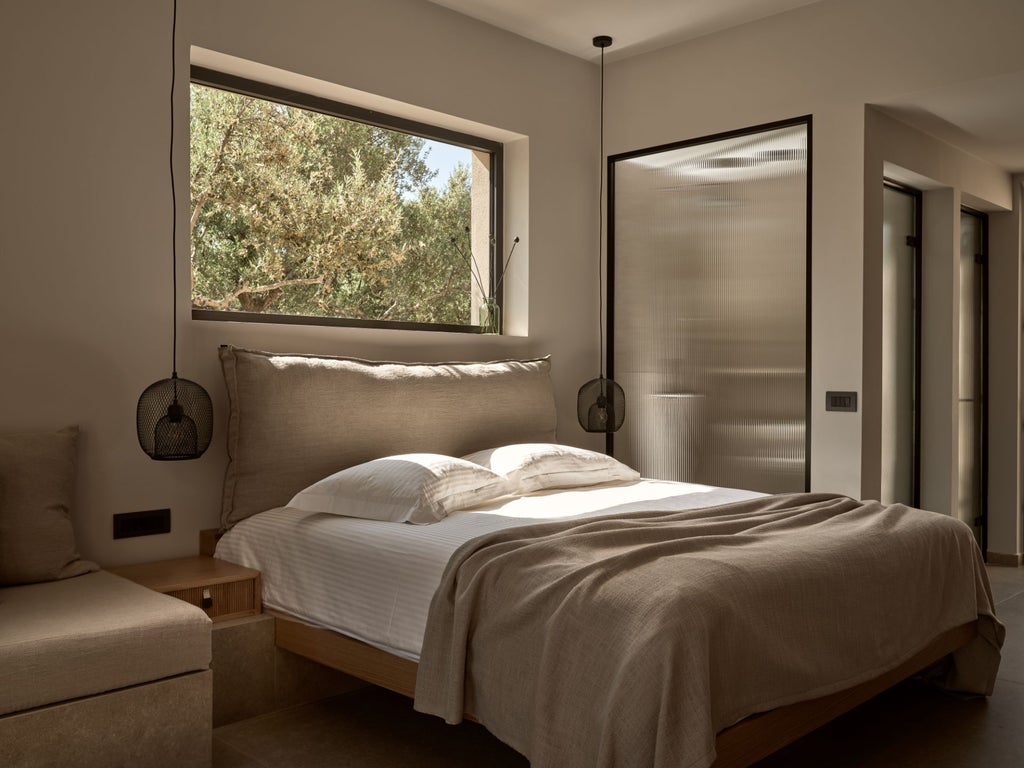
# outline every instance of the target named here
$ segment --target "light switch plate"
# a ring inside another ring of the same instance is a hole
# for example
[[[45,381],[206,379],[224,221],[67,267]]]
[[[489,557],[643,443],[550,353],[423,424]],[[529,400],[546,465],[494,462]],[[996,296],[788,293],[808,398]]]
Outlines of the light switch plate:
[[[857,412],[857,392],[853,391],[826,391],[826,411]]]

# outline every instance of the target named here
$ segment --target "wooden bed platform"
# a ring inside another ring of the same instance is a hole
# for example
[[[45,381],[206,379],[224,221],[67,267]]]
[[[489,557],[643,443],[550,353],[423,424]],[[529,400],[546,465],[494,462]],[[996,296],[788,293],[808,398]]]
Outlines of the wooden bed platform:
[[[934,663],[972,640],[978,632],[976,620],[954,628],[938,636],[922,651],[907,661],[879,677],[860,684],[852,688],[822,697],[789,705],[749,717],[719,733],[716,742],[718,756],[713,768],[744,768],[769,755]],[[275,616],[277,646],[368,682],[412,698],[415,690],[417,663],[391,654],[335,632],[310,626],[294,619],[270,612]]]
[[[549,358],[468,363],[397,363],[313,355],[285,355],[226,346],[219,350],[230,407],[227,434],[228,463],[221,514],[222,529],[270,508],[287,505],[296,493],[335,472],[375,459],[414,451],[459,456],[502,444],[555,442],[558,422]],[[823,698],[779,708],[743,720],[717,734],[718,768],[749,766],[969,642],[979,632],[976,621],[943,633],[912,659],[876,679]],[[411,698],[415,690],[418,665],[328,630],[317,629],[284,616],[276,616],[277,646]],[[213,554],[217,532],[201,533],[201,550]],[[381,407],[383,391],[388,392],[386,410]]]

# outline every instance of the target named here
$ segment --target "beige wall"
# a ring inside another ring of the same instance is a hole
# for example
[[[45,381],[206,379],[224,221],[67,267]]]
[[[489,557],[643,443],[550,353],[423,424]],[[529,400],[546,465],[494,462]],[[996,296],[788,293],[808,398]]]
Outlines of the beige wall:
[[[180,0],[177,137],[186,136],[188,50],[195,45],[521,134],[506,156],[529,170],[506,179],[507,192],[529,201],[527,209],[510,212],[506,235],[528,233],[516,254],[530,259],[509,280],[511,313],[529,317],[529,336],[498,338],[375,330],[279,327],[191,321],[185,292],[180,294],[179,372],[206,385],[214,399],[217,420],[213,446],[200,461],[167,464],[148,461],[134,435],[134,405],[144,386],[169,374],[168,195],[166,168],[167,79],[170,2],[51,0],[5,8],[0,44],[5,114],[0,130],[5,162],[0,190],[0,259],[4,289],[0,333],[4,354],[0,430],[82,426],[77,530],[84,553],[110,565],[194,552],[197,529],[215,525],[224,465],[224,393],[216,359],[216,345],[227,343],[270,349],[426,360],[553,354],[561,440],[597,447],[574,423],[574,391],[596,368],[595,299],[585,289],[596,251],[597,69],[580,61],[417,0]],[[878,351],[865,323],[865,106],[904,94],[1019,70],[1019,32],[1024,26],[1024,3],[1013,0],[936,3],[932,0],[827,0],[798,10],[607,66],[607,151],[616,153],[806,114],[813,115],[812,486],[860,495],[864,479],[861,428],[871,405],[858,414],[824,413],[826,389],[860,389]],[[110,514],[166,506],[173,508],[172,534],[113,542]],[[186,148],[178,143],[179,217],[186,208]],[[1014,508],[1003,525],[1020,550],[1020,525]],[[187,275],[187,238],[179,225],[180,276]]]
[[[1020,196],[1009,173],[910,127],[871,106],[865,110],[864,275],[864,411],[862,453],[862,495],[876,496],[879,485],[880,416],[877,406],[881,382],[880,357],[876,354],[881,336],[881,239],[869,233],[880,233],[882,217],[882,180],[885,176],[923,191],[922,273],[922,364],[921,505],[947,514],[955,511],[958,494],[958,403],[960,209],[962,205],[987,212],[989,219],[989,382],[988,552],[1011,556],[1021,552],[1019,411],[1020,407]]]
[[[989,215],[989,304],[992,321],[989,328],[989,398],[990,408],[988,465],[989,552],[1008,556],[995,559],[1004,564],[1020,563],[1024,547],[1024,521],[1019,511],[1022,505],[1021,401],[1022,363],[1021,349],[1022,307],[1021,297],[1022,281],[1021,255],[1024,251],[1024,197],[1022,191],[1024,176],[1017,175],[1012,182],[1012,208],[1009,212]]]
[[[81,425],[77,530],[82,552],[108,565],[195,553],[199,528],[216,526],[224,467],[225,394],[215,348],[226,343],[258,348],[411,360],[485,359],[552,354],[561,440],[594,446],[575,422],[575,391],[592,373],[596,356],[596,291],[564,290],[591,272],[596,245],[597,69],[590,64],[416,0],[180,0],[176,104],[179,235],[179,374],[203,384],[214,399],[216,423],[212,447],[198,462],[153,463],[139,449],[134,430],[135,401],[147,384],[170,375],[170,217],[167,142],[171,1],[52,1],[6,6],[0,32],[0,63],[4,101],[0,247],[4,290],[0,346],[4,350],[0,431]],[[195,45],[525,135],[509,155],[529,171],[507,179],[507,188],[529,207],[508,217],[506,233],[523,237],[515,257],[524,261],[510,282],[512,313],[529,312],[529,336],[497,338],[455,334],[201,322],[189,319],[187,290],[187,93],[189,49]],[[111,514],[159,507],[173,509],[171,534],[112,541]]]
[[[889,101],[902,95],[1019,70],[1019,30],[1024,28],[1024,5],[1016,0],[980,0],[968,4],[927,0],[829,0],[684,44],[611,64],[607,73],[609,114],[607,148],[612,154],[808,114],[813,116],[811,455],[812,487],[860,496],[864,490],[877,493],[878,471],[862,465],[871,450],[862,448],[862,430],[875,441],[879,429],[863,420],[880,418],[875,385],[863,392],[865,371],[873,372],[881,350],[872,325],[865,325],[865,274],[871,291],[877,267],[865,270],[866,226],[880,244],[880,203],[876,228],[867,220],[877,214],[865,210],[866,184],[881,186],[878,174],[865,178],[865,105]],[[824,393],[831,389],[862,390],[862,409],[858,414],[824,412]],[[1011,507],[1003,512],[1012,518],[1020,512]],[[991,178],[992,172],[982,168],[980,177]],[[1008,187],[996,202],[1006,202]]]

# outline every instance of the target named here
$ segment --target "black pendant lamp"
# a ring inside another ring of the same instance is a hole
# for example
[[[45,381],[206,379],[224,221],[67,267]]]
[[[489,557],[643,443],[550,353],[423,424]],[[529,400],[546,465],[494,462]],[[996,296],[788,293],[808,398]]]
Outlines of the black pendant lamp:
[[[622,426],[625,415],[625,396],[621,387],[614,381],[604,376],[603,276],[603,204],[604,182],[604,49],[612,45],[612,37],[602,35],[593,38],[593,45],[601,49],[601,81],[599,193],[598,197],[599,219],[598,279],[599,287],[599,310],[598,314],[600,363],[598,377],[587,382],[579,389],[577,400],[578,420],[583,429],[589,432],[613,433]]]
[[[136,419],[137,433],[141,449],[155,460],[185,460],[199,458],[211,443],[213,416],[211,399],[203,387],[189,380],[178,378],[176,367],[177,323],[176,236],[176,201],[173,152],[174,144],[174,113],[173,106],[175,79],[176,16],[177,0],[173,2],[171,53],[171,95],[170,172],[172,207],[172,298],[173,320],[172,377],[155,382],[144,390],[138,401]]]

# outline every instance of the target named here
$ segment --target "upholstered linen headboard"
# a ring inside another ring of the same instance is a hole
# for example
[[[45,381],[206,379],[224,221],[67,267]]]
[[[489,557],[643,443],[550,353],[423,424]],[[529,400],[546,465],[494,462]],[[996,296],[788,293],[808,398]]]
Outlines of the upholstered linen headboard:
[[[518,442],[552,442],[555,437],[556,416],[548,358],[488,362],[420,363],[379,362],[351,358],[260,352],[223,345],[219,351],[230,404],[227,441],[229,461],[224,484],[221,523],[224,529],[255,513],[286,504],[298,491],[336,471],[379,457],[403,453],[428,452],[459,456],[494,446]]]

